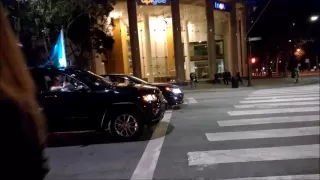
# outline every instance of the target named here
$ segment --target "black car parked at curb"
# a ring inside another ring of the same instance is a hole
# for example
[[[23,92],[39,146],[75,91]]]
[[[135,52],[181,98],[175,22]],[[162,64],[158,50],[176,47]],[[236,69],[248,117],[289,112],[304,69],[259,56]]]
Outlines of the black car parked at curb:
[[[156,124],[163,118],[165,111],[165,100],[160,90],[155,87],[145,85],[123,86],[113,86],[112,83],[108,82],[102,77],[88,71],[72,69],[59,70],[54,68],[32,68],[30,70],[38,89],[38,95],[39,101],[48,120],[48,126],[49,132],[88,131],[86,130],[110,131],[111,135],[121,140],[135,140],[141,136],[145,125],[152,125]]]
[[[162,91],[162,93],[167,101],[169,106],[173,106],[183,104],[184,102],[184,94],[181,90],[179,86],[169,83],[150,83],[143,80],[134,76],[127,75],[123,74],[108,74],[106,75],[101,75],[104,77],[108,80],[109,80],[115,83],[123,83],[127,81],[127,83],[132,84],[136,84],[149,85],[157,87]]]

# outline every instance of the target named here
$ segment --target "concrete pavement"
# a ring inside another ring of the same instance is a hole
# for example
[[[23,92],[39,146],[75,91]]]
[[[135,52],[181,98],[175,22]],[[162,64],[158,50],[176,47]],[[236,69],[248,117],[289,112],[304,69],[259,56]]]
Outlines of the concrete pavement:
[[[168,111],[164,120],[154,130],[146,131],[146,135],[138,142],[123,143],[101,140],[100,136],[90,135],[86,138],[75,136],[79,143],[69,144],[65,143],[63,147],[49,148],[47,152],[50,158],[52,168],[47,179],[63,180],[70,179],[94,180],[101,179],[198,179],[262,180],[305,179],[319,180],[319,99],[319,84],[305,86],[287,87],[268,89],[244,89],[240,91],[212,92],[186,92],[186,103],[180,109]],[[83,138],[91,141],[83,144]],[[59,141],[65,142],[66,137]],[[60,142],[56,144],[64,144]]]

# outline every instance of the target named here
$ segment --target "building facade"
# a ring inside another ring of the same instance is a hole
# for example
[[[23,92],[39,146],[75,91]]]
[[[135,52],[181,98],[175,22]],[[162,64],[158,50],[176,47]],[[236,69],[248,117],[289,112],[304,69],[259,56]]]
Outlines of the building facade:
[[[109,16],[113,21],[114,26],[111,31],[112,31],[115,42],[112,53],[107,55],[96,56],[95,66],[97,74],[112,73],[118,73],[131,74],[146,79],[151,82],[158,81],[164,81],[170,78],[175,78],[180,81],[189,80],[189,74],[194,71],[199,78],[212,78],[215,73],[220,73],[228,70],[234,74],[238,71],[244,76],[247,76],[246,59],[246,22],[245,7],[242,1],[232,0],[225,1],[203,0],[128,0],[124,1],[118,0],[113,10]]]

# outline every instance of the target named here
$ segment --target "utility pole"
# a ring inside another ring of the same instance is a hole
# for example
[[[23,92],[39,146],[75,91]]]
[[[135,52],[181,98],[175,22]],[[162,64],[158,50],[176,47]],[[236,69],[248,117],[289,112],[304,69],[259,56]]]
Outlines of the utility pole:
[[[252,26],[250,26],[249,30],[247,32],[247,41],[249,45],[249,58],[247,59],[248,65],[247,63],[248,71],[248,86],[249,88],[252,84],[251,79],[252,79],[251,75],[252,77],[252,65],[250,61],[252,55],[251,52],[252,51],[251,48],[251,43],[249,39],[249,34],[259,19],[271,2],[273,0],[269,0],[268,2],[260,13],[256,20],[254,21],[256,22],[253,22]],[[249,22],[249,15],[247,11],[246,10],[247,18],[247,24],[251,24]],[[246,0],[246,5],[248,8],[248,0]]]
[[[316,57],[316,70],[319,71],[319,64],[318,60],[319,56],[317,54]]]
[[[248,63],[248,67],[247,65],[248,69],[248,87],[252,86],[252,64],[251,60],[252,56],[252,46],[250,41],[249,40],[248,38],[249,48],[249,57],[247,61]]]

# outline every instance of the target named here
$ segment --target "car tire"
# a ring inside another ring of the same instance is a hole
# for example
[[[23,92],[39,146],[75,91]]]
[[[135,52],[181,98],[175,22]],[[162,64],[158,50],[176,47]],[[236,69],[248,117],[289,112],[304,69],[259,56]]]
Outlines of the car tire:
[[[142,116],[139,113],[131,111],[120,111],[122,112],[118,112],[111,116],[111,118],[108,124],[108,128],[110,132],[111,135],[116,139],[122,141],[131,141],[138,140],[141,136],[144,130],[144,125],[142,120]]]

